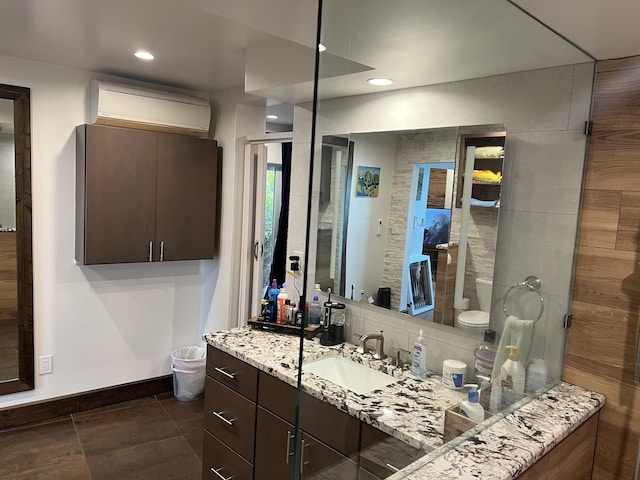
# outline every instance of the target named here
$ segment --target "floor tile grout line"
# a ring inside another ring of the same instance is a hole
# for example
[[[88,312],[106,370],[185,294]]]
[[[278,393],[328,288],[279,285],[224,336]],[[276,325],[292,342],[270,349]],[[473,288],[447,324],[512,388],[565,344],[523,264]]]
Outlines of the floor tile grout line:
[[[199,454],[193,447],[190,442],[186,440],[185,434],[175,420],[167,410],[160,399],[157,398],[157,395],[153,395],[158,401],[163,410],[167,415],[173,424],[174,424],[183,440],[188,444],[190,448],[200,459]]]

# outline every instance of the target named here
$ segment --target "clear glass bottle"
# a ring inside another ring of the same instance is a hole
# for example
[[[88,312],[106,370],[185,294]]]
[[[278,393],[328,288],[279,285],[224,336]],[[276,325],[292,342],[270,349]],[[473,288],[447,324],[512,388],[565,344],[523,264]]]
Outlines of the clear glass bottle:
[[[496,334],[495,330],[487,329],[484,333],[484,343],[477,345],[474,350],[474,382],[478,384],[481,387],[491,382],[492,373],[494,366],[496,356],[497,348],[495,344]]]

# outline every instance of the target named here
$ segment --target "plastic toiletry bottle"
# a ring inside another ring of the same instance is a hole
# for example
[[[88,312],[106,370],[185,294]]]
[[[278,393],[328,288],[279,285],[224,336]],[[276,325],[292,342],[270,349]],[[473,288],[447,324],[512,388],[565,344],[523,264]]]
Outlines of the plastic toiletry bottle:
[[[505,347],[510,350],[509,357],[504,363],[501,368],[500,379],[501,377],[502,397],[503,407],[507,407],[524,395],[524,390],[526,374],[524,367],[519,360],[518,347],[513,345]]]
[[[427,376],[426,361],[426,348],[424,344],[423,330],[421,329],[415,343],[414,342],[412,353],[412,362],[410,367],[412,374],[421,378],[425,378]]]
[[[269,292],[270,309],[271,315],[268,321],[275,323],[277,322],[277,316],[278,312],[277,305],[277,299],[279,291],[277,284],[277,280],[274,278],[270,287]]]
[[[527,371],[525,385],[525,393],[532,394],[546,385],[548,373],[547,367],[543,359],[538,358],[536,359],[532,359],[527,368]]]
[[[468,384],[464,387],[469,387],[470,389],[468,393],[468,399],[461,402],[461,410],[472,420],[477,423],[481,423],[485,418],[484,409],[479,402],[479,397],[478,386],[474,384]]]
[[[496,356],[497,348],[494,344],[495,343],[496,333],[494,330],[488,329],[484,333],[484,343],[477,345],[474,350],[474,381],[479,385],[491,383],[491,378]]]
[[[312,326],[319,326],[321,322],[321,318],[322,314],[321,310],[322,308],[319,302],[319,298],[316,294],[310,304],[309,309],[309,324]]]
[[[281,288],[277,297],[277,307],[278,311],[277,318],[277,323],[282,324],[286,323],[288,310],[286,306],[286,301],[289,297],[286,291],[286,286],[284,283]]]

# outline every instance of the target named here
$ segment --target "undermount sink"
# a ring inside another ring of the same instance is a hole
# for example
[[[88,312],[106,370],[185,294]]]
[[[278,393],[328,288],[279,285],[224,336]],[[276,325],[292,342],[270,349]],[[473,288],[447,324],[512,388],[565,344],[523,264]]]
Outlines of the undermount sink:
[[[341,356],[329,356],[303,364],[302,371],[306,373],[311,373],[358,394],[365,394],[375,390],[383,388],[396,382],[396,378],[384,373],[360,364]]]

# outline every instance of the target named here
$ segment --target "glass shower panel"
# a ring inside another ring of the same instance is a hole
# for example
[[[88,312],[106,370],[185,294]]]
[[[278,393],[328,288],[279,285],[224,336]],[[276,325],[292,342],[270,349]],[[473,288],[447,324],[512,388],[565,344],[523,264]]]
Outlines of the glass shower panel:
[[[483,341],[484,329],[497,331],[496,348],[510,327],[504,312],[506,292],[532,274],[542,280],[534,298],[526,287],[509,296],[508,312],[522,321],[534,321],[542,301],[545,308],[528,341],[524,366],[537,357],[547,362],[549,387],[560,380],[564,357],[563,316],[568,312],[585,143],[583,124],[588,119],[593,60],[507,1],[493,0],[471,3],[458,0],[322,0],[320,7],[316,79],[313,101],[295,105],[294,139],[311,133],[310,149],[299,148],[297,159],[309,166],[308,215],[293,215],[289,228],[306,230],[304,300],[309,304],[316,295],[323,308],[321,328],[301,330],[295,435],[286,454],[292,478],[400,479],[463,442],[475,424],[460,412],[459,403],[467,398],[467,388],[451,389],[443,384],[443,360],[452,359],[464,363],[465,383],[474,383],[474,347]],[[486,427],[533,397],[525,394],[513,405],[489,403],[493,392],[504,387],[499,383],[483,384],[479,402],[486,408]],[[425,380],[410,374],[413,344],[421,329],[425,336],[428,376]],[[475,279],[490,281],[490,304],[483,309]],[[476,326],[457,322],[460,312],[477,313],[488,321]]]

